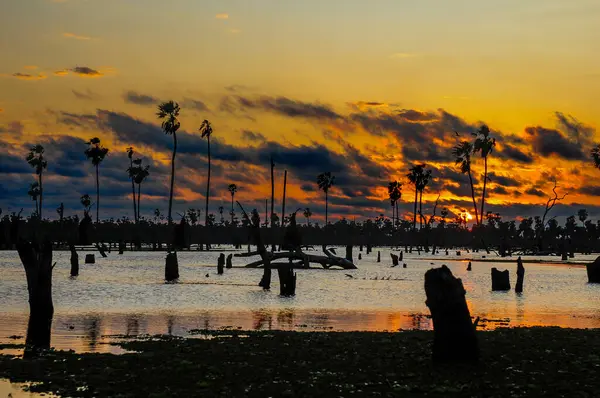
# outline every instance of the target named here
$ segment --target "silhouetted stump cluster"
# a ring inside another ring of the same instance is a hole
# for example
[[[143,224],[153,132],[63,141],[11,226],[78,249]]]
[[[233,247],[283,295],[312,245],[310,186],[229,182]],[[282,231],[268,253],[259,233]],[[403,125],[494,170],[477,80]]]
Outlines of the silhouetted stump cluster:
[[[165,274],[165,280],[168,282],[173,282],[179,278],[178,263],[177,253],[174,251],[168,253],[166,257]]]
[[[434,361],[443,362],[452,362],[473,361],[478,359],[479,355],[478,343],[465,297],[466,292],[460,279],[454,277],[448,267],[444,265],[441,267],[428,270],[425,274],[425,280],[426,304],[431,312],[434,330],[433,357]]]
[[[600,283],[600,256],[596,258],[596,259],[593,263],[589,264],[586,265],[588,280],[589,283]]]
[[[30,314],[27,331],[25,355],[28,356],[36,354],[41,350],[50,348],[51,327],[54,310],[52,299],[52,243],[46,242],[40,246],[26,242],[20,242],[17,246],[18,254],[25,269],[29,299]]]
[[[510,290],[510,279],[508,270],[500,271],[495,267],[491,269],[492,287],[492,291],[506,291]]]
[[[520,293],[523,291],[523,286],[525,271],[521,257],[519,256],[517,260],[517,281],[515,287],[515,292]]]

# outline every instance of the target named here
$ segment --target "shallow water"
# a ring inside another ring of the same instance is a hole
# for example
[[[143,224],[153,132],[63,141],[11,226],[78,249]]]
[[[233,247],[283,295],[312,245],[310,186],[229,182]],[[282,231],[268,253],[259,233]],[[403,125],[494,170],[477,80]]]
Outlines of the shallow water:
[[[586,268],[578,264],[552,264],[558,257],[544,258],[545,264],[525,264],[526,271],[523,295],[510,292],[491,292],[490,268],[510,269],[512,286],[516,281],[516,258],[510,263],[473,261],[473,272],[466,272],[467,258],[479,259],[486,254],[486,261],[500,258],[483,253],[456,255],[454,250],[448,257],[443,253],[434,256],[410,254],[403,257],[408,268],[392,267],[388,249],[381,249],[382,263],[376,263],[377,250],[357,261],[358,270],[298,270],[297,296],[289,298],[280,297],[277,271],[273,272],[271,291],[264,291],[257,286],[263,270],[241,268],[255,258],[233,258],[234,269],[226,269],[224,275],[217,275],[215,264],[220,252],[178,252],[181,279],[179,284],[163,284],[165,253],[155,252],[126,252],[121,257],[114,252],[103,258],[96,252],[96,265],[80,265],[80,277],[69,278],[69,252],[55,252],[53,286],[55,312],[52,343],[56,348],[83,351],[121,353],[121,348],[106,343],[115,340],[103,336],[110,335],[172,334],[186,336],[191,329],[215,329],[225,327],[249,329],[322,330],[369,330],[428,329],[432,327],[425,304],[423,277],[426,270],[445,263],[464,283],[471,314],[482,318],[482,327],[549,325],[586,328],[600,328],[600,285],[587,284]],[[16,252],[0,252],[0,343],[23,343],[22,339],[8,339],[9,335],[25,336],[28,308],[25,274]],[[576,262],[592,261],[596,256],[576,256]],[[524,261],[536,258],[523,256]],[[81,261],[86,252],[80,252]]]

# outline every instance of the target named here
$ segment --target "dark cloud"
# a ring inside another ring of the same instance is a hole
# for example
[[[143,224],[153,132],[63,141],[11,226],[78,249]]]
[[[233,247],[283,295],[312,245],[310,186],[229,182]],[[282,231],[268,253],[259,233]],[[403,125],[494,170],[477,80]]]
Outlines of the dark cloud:
[[[533,187],[526,190],[525,193],[529,195],[532,195],[540,197],[545,197],[546,195],[544,192],[536,188]]]
[[[209,110],[208,106],[202,101],[194,99],[189,98],[185,98],[182,102],[182,108],[190,109],[201,112],[208,112]]]
[[[256,109],[294,118],[303,118],[321,120],[329,120],[342,119],[342,116],[337,113],[328,106],[323,104],[298,101],[281,96],[277,97],[263,96],[254,98],[239,96],[230,96],[222,99],[220,109],[232,113],[236,110],[243,110]]]
[[[585,186],[580,188],[579,191],[580,193],[593,196],[600,197],[600,186],[596,185],[594,186]]]
[[[580,144],[572,142],[567,138],[558,130],[544,128],[539,126],[534,127],[527,127],[525,131],[535,152],[536,152],[543,156],[548,157],[554,155],[569,160],[583,160],[585,156]]]
[[[490,189],[490,193],[505,195],[509,194],[509,192],[504,187],[500,186],[493,187],[495,188]]]
[[[92,77],[99,77],[103,76],[103,73],[99,72],[99,71],[86,66],[77,66],[69,70],[71,70],[74,73],[81,76]]]
[[[527,164],[533,163],[533,158],[531,154],[527,154],[519,149],[515,146],[506,143],[502,143],[501,148],[498,152],[498,156],[504,159],[508,159]]]
[[[317,191],[316,181],[315,184],[305,183],[301,185],[301,189],[306,192],[313,192]]]
[[[146,106],[159,104],[160,100],[159,99],[150,95],[139,93],[131,90],[123,93],[123,98],[126,103],[128,103]]]
[[[587,145],[591,143],[591,139],[593,138],[595,131],[592,127],[585,125],[577,120],[577,119],[570,115],[566,115],[560,112],[555,112],[555,115],[558,121],[559,128],[572,140],[577,143],[581,145]]]
[[[248,130],[243,130],[242,132],[242,136],[244,140],[251,142],[262,142],[266,141],[266,138],[263,134],[259,132],[255,132]]]
[[[93,92],[89,89],[86,90],[86,92],[81,92],[73,89],[72,92],[76,98],[83,100],[93,100],[98,98],[98,95]]]
[[[19,121],[13,121],[8,123],[9,124],[4,127],[0,126],[0,136],[5,135],[10,135],[14,137],[16,137],[22,135],[24,128],[23,124]]]
[[[523,186],[521,182],[509,176],[500,175],[495,173],[496,172],[490,172],[489,171],[488,176],[491,182],[498,184],[505,187],[518,187]]]

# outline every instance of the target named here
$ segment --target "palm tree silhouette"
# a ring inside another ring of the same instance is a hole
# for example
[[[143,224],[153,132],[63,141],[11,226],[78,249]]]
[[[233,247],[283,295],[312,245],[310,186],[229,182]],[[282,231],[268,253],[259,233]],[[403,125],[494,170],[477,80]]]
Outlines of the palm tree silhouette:
[[[39,215],[39,211],[38,198],[41,194],[41,190],[38,182],[33,182],[32,184],[31,182],[28,192],[28,194],[35,203],[35,211],[34,213],[36,217],[40,217],[41,218]]]
[[[310,225],[310,218],[312,215],[312,213],[309,208],[305,208],[303,214],[307,221],[307,225]]]
[[[28,164],[34,168],[36,173],[38,177],[39,193],[39,208],[36,201],[36,205],[38,217],[42,220],[43,194],[43,181],[42,177],[43,173],[43,170],[47,168],[47,161],[43,158],[44,150],[43,146],[38,144],[32,147],[31,148],[29,153],[26,158]]]
[[[173,135],[173,147],[171,169],[170,191],[168,213],[168,224],[172,225],[172,208],[175,174],[175,161],[177,150],[177,139],[176,132],[180,127],[180,123],[177,118],[179,116],[180,108],[176,102],[172,101],[168,101],[159,105],[157,114],[158,118],[162,120],[161,126],[166,135]]]
[[[201,133],[202,138],[206,137],[207,139],[208,168],[207,185],[206,193],[205,216],[205,225],[208,225],[208,214],[209,198],[210,190],[211,168],[211,160],[210,141],[210,137],[213,131],[211,123],[207,120],[204,120],[201,125],[199,130]]]
[[[585,221],[586,221],[588,217],[588,213],[586,209],[580,209],[577,214],[579,219],[582,223],[583,226],[585,226]]]
[[[150,165],[142,166],[142,159],[136,159],[134,162],[136,168],[134,180],[138,186],[137,209],[137,214],[139,219],[141,217],[140,206],[141,189],[141,185],[145,179],[150,175],[149,171]]]
[[[397,225],[399,220],[398,211],[398,202],[401,198],[401,192],[402,184],[396,180],[388,183],[388,193],[392,208],[392,221],[394,225]],[[394,218],[394,206],[395,208],[396,218]]]
[[[600,144],[598,145],[592,149],[592,156],[595,166],[596,167],[600,169]]]
[[[332,176],[331,172],[326,172],[318,175],[317,180],[318,188],[325,192],[326,204],[326,216],[325,225],[329,224],[328,223],[328,192],[330,188],[334,185],[335,177],[336,176]]]
[[[418,187],[419,189],[419,204],[420,224],[420,228],[422,228],[423,219],[422,204],[422,198],[424,190],[430,181],[431,179],[432,171],[430,170],[424,170],[424,168],[427,166],[423,164],[423,173],[422,172]]]
[[[413,230],[416,230],[417,210],[418,196],[420,192],[422,197],[422,192],[427,184],[431,173],[429,169],[426,174],[425,170],[426,164],[418,164],[413,166],[409,169],[409,173],[406,175],[410,183],[415,186],[414,213],[413,214]],[[427,174],[427,182],[425,180]],[[421,223],[422,226],[422,220]]]
[[[127,169],[129,177],[131,181],[132,193],[132,198],[134,213],[134,219],[136,224],[138,221],[138,217],[136,205],[135,192],[135,186],[134,179],[135,181],[135,176],[133,173],[134,170],[133,165],[133,156],[134,152],[133,147],[127,147],[126,150],[128,157],[130,161],[130,167]]]
[[[488,157],[490,153],[492,153],[494,146],[495,148],[496,140],[497,139],[490,137],[490,131],[487,125],[482,125],[478,131],[471,134],[476,138],[473,147],[473,153],[478,153],[479,152],[484,160],[484,176],[482,198],[480,213],[482,219],[484,214],[484,210],[486,191],[486,186],[488,178]]]
[[[89,216],[89,214],[92,204],[90,196],[87,194],[85,194],[81,196],[80,201],[84,208],[84,218],[88,218]]]
[[[99,198],[100,194],[99,187],[99,165],[104,159],[107,155],[110,149],[101,146],[100,138],[95,137],[86,143],[90,146],[84,152],[87,158],[91,160],[93,165],[95,166],[96,176],[96,223],[99,223],[99,208],[100,202]]]
[[[467,141],[461,141],[458,145],[453,148],[452,153],[455,158],[455,163],[460,165],[461,172],[464,174],[468,174],[473,204],[476,223],[479,226],[481,222],[478,215],[478,210],[475,197],[475,193],[471,170],[471,155],[473,152],[473,144]]]
[[[236,184],[231,183],[233,184],[229,184],[228,189],[231,195],[231,222],[233,226],[234,216],[234,196],[237,191],[237,187]]]

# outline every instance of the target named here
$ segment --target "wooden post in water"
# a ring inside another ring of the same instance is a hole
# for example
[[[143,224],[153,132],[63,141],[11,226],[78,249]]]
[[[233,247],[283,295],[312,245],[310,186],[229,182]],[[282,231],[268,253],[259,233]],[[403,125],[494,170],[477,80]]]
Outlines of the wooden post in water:
[[[428,270],[425,274],[425,280],[426,304],[430,310],[434,329],[433,360],[437,362],[463,362],[476,361],[479,356],[479,351],[477,339],[465,297],[466,292],[460,279],[454,277],[449,269],[444,264],[442,267]]]
[[[523,289],[523,286],[525,271],[521,257],[519,256],[517,260],[517,281],[515,287],[515,292],[520,293],[522,293]]]

